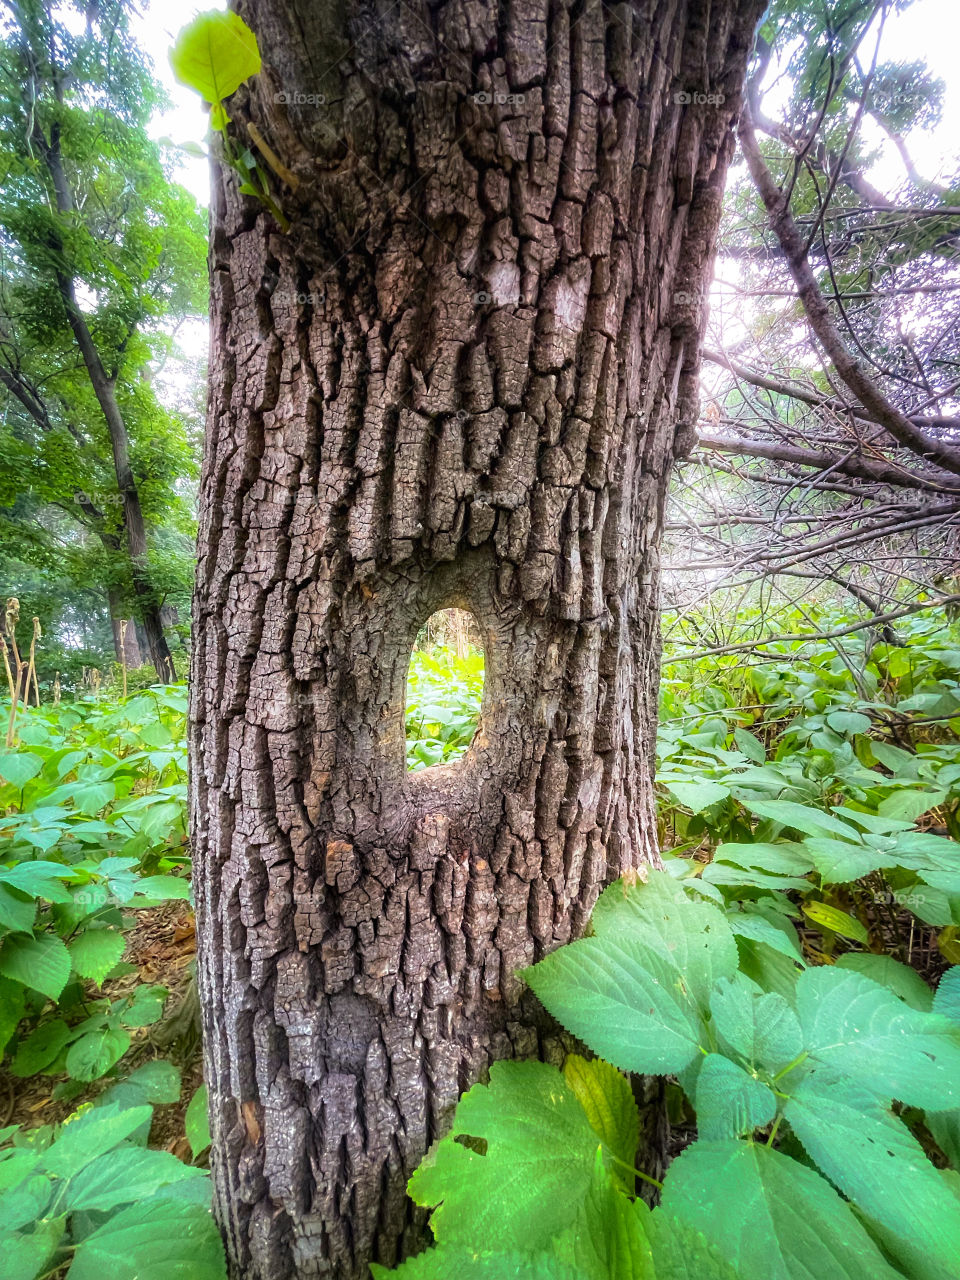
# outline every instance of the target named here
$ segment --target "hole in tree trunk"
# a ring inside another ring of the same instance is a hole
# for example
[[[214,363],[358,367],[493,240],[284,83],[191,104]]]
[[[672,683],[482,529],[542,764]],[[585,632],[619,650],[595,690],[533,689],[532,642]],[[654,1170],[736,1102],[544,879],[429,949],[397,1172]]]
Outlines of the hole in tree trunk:
[[[446,609],[434,613],[420,629],[412,652],[408,671],[406,705],[406,748],[408,769],[412,771],[438,764],[448,764],[460,759],[468,749],[476,733],[484,685],[484,655],[481,636],[473,614],[463,609]]]

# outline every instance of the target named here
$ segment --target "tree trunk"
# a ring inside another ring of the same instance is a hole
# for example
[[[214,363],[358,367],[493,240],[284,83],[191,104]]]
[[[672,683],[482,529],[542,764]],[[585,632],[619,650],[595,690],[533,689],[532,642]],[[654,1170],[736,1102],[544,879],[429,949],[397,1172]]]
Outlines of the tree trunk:
[[[252,121],[300,185],[277,196],[292,225],[286,234],[219,169],[213,203],[211,395],[202,490],[192,689],[192,811],[204,1028],[217,1207],[235,1274],[253,1280],[319,1277],[366,1280],[370,1259],[389,1263],[423,1244],[423,1222],[405,1199],[405,1179],[448,1124],[458,1096],[499,1057],[559,1054],[557,1035],[515,972],[582,931],[600,889],[627,869],[657,859],[652,779],[658,663],[658,544],[671,460],[693,443],[702,306],[757,0],[603,4],[598,0],[383,2],[381,20],[357,0],[322,6],[258,0],[241,9],[260,39],[264,73],[230,102],[240,140]],[[404,757],[405,681],[412,645],[426,618],[445,606],[471,610],[485,642],[486,681],[478,736],[462,763],[408,774]]]
[[[121,639],[121,616],[122,608],[118,593],[111,590],[108,594],[109,609],[117,661],[125,664],[128,670],[137,668],[143,663],[137,634],[136,621],[132,618],[128,619],[125,633]]]

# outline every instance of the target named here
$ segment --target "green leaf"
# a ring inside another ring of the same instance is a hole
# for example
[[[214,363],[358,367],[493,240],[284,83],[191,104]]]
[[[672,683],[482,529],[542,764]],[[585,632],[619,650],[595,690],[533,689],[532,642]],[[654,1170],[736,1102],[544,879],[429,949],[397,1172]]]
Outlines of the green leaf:
[[[871,726],[870,718],[862,713],[853,711],[837,711],[827,715],[827,724],[838,733],[846,735],[861,734],[867,733]]]
[[[653,1251],[657,1280],[741,1280],[740,1274],[706,1238],[698,1229],[668,1216],[659,1208],[644,1217],[645,1230]]]
[[[798,1018],[786,1000],[777,993],[763,991],[743,973],[736,973],[732,979],[718,982],[710,1007],[713,1024],[723,1048],[730,1054],[741,1058],[752,1067],[760,1067],[774,1075],[799,1057],[803,1051],[803,1036]]]
[[[162,1017],[164,1003],[168,995],[168,989],[163,986],[142,984],[135,988],[129,1004],[120,1014],[120,1020],[126,1027],[137,1028],[152,1025]]]
[[[700,813],[715,804],[730,797],[730,788],[717,782],[706,780],[686,782],[672,782],[667,786],[670,792],[680,804],[696,813]]]
[[[114,1102],[123,1108],[146,1103],[165,1104],[179,1102],[181,1090],[180,1072],[171,1062],[161,1059],[146,1062],[100,1096],[96,1105]]]
[[[0,976],[0,1058],[24,1014],[26,1007],[25,991],[22,985]]]
[[[732,909],[727,914],[731,929],[735,936],[762,942],[800,964],[805,964],[800,950],[796,932],[791,924],[782,918],[776,922],[769,917],[749,908],[751,904],[744,904],[745,910]]]
[[[105,1107],[86,1111],[65,1123],[56,1139],[41,1157],[41,1166],[44,1171],[62,1179],[71,1178],[99,1156],[111,1150],[122,1142],[141,1124],[152,1117],[152,1109],[148,1107],[137,1107],[121,1110],[115,1107]]]
[[[817,926],[864,944],[869,941],[869,935],[866,929],[860,922],[847,913],[824,902],[812,901],[801,904],[804,914]]]
[[[870,1093],[828,1072],[817,1070],[799,1082],[783,1114],[814,1161],[843,1195],[872,1218],[879,1219],[894,1236],[917,1245],[926,1263],[923,1273],[908,1271],[919,1280],[955,1273],[960,1256],[960,1207],[907,1127],[880,1104]]]
[[[185,900],[189,899],[191,890],[189,881],[178,876],[149,876],[139,880],[136,887],[136,895],[158,901],[180,899]],[[143,905],[138,903],[135,897],[130,905],[135,907]]]
[[[856,829],[832,814],[793,801],[744,799],[745,806],[753,813],[810,836],[817,836],[834,834],[855,841],[859,837]]]
[[[933,1012],[948,1018],[954,1022],[960,1024],[960,966],[954,966],[945,971],[940,980],[933,999]]]
[[[203,1172],[182,1162],[167,1151],[147,1150],[138,1146],[122,1146],[97,1158],[83,1170],[83,1178],[68,1183],[61,1207],[66,1211],[88,1210],[105,1211],[141,1200],[153,1194],[160,1187],[193,1177],[204,1177]]]
[[[824,882],[832,884],[845,884],[861,878],[878,869],[897,865],[898,859],[894,853],[885,854],[862,843],[854,843],[829,837],[809,837],[802,843],[809,851],[817,869]]]
[[[34,899],[25,897],[0,882],[0,927],[11,932],[32,934],[38,905]]]
[[[764,764],[766,760],[766,752],[762,743],[751,733],[746,729],[738,727],[734,731],[734,737],[737,747],[755,763]]]
[[[122,958],[125,948],[125,940],[119,931],[108,928],[92,928],[88,927],[71,942],[68,947],[74,970],[80,977],[91,979],[99,986],[114,967]]]
[[[135,1280],[227,1280],[221,1237],[208,1208],[161,1194],[122,1210],[78,1243],[70,1271],[71,1280],[131,1280],[131,1260],[135,1260]]]
[[[629,1080],[614,1067],[600,1059],[589,1061],[577,1054],[569,1054],[564,1062],[563,1073],[565,1080],[580,1102],[594,1131],[607,1149],[625,1166],[634,1167],[639,1139],[639,1112]],[[632,1190],[633,1176],[620,1169],[618,1176]]]
[[[230,12],[210,11],[199,15],[180,32],[170,55],[170,63],[177,80],[195,90],[210,104],[219,104],[236,91],[239,86],[261,70],[261,59],[255,34],[237,14]]]
[[[579,940],[562,947],[522,974],[551,1014],[595,1052],[623,1070],[662,1074],[680,1071],[696,1056],[701,1036],[701,1025],[697,1010],[680,974],[668,960],[640,941],[614,937],[593,937]]]
[[[3,1280],[32,1280],[43,1273],[63,1237],[66,1219],[58,1217],[36,1223],[30,1233],[20,1232],[4,1237],[0,1243],[3,1253]]]
[[[649,1220],[650,1212],[641,1200],[633,1203],[615,1187],[599,1161],[591,1187],[578,1215],[573,1233],[574,1255],[577,1266],[584,1275],[599,1280],[656,1280],[652,1250],[644,1229],[645,1220]]]
[[[41,772],[44,762],[42,757],[33,753],[21,751],[5,751],[0,754],[0,776],[8,783],[22,790],[26,783],[35,777]]]
[[[399,1280],[584,1280],[581,1275],[549,1253],[543,1252],[532,1254],[516,1251],[504,1253],[475,1252],[466,1248],[449,1246],[429,1249],[407,1260],[393,1271],[376,1263],[370,1263],[373,1280],[389,1280],[393,1276]]]
[[[35,897],[39,897],[51,902],[62,903],[70,902],[71,895],[61,882],[65,879],[72,879],[74,873],[68,868],[54,862],[39,860],[23,862],[13,867],[0,867],[0,882]]]
[[[700,1139],[715,1139],[728,1138],[750,1133],[771,1123],[776,1115],[777,1105],[776,1098],[768,1087],[727,1057],[717,1054],[708,1054],[703,1061],[697,1080],[695,1102]]]
[[[797,980],[801,970],[791,958],[761,942],[743,938],[738,940],[741,972],[753,981],[764,991],[778,994],[790,1004],[794,1003]]]
[[[834,967],[806,969],[797,982],[797,1010],[810,1056],[885,1098],[895,1098],[908,1105],[946,1110],[960,1104],[960,1027],[935,1014],[918,1012],[902,1002],[894,993],[858,973]]]
[[[52,1000],[57,1000],[70,975],[70,957],[64,942],[54,934],[42,933],[35,937],[19,935],[6,938],[0,948],[0,974],[41,993]]]
[[[680,983],[680,989],[688,993],[704,1012],[708,1006],[710,994],[715,981],[736,971],[738,961],[736,944],[728,921],[723,911],[712,903],[690,898],[682,885],[665,872],[652,871],[646,882],[627,887],[621,880],[603,892],[590,919],[595,935],[602,940],[637,941],[673,965]]]
[[[23,1078],[36,1074],[55,1061],[71,1038],[70,1027],[61,1019],[54,1019],[41,1025],[19,1044],[14,1059],[10,1066],[11,1074]]]
[[[92,1081],[101,1077],[128,1051],[132,1040],[127,1033],[117,1028],[107,1028],[100,1031],[94,1031],[79,1038],[71,1046],[67,1053],[65,1066],[70,1077],[76,1080]]]
[[[666,1179],[662,1201],[663,1212],[691,1228],[702,1231],[744,1278],[775,1280],[898,1280],[848,1206],[820,1175],[766,1145],[733,1140],[695,1142],[672,1163]]]
[[[482,1249],[495,1240],[502,1249],[538,1249],[567,1226],[586,1196],[592,1179],[598,1140],[578,1100],[557,1070],[540,1062],[496,1062],[491,1068],[489,1086],[474,1085],[459,1102],[450,1134],[431,1149],[409,1182],[408,1191],[415,1204],[436,1209],[430,1223],[438,1242]],[[459,1135],[486,1142],[485,1155],[455,1140]]]
[[[933,993],[916,971],[886,955],[877,955],[865,952],[847,952],[837,960],[837,967],[859,973],[891,991],[912,1008],[922,1012],[930,1012],[934,1005]]]
[[[201,1084],[195,1092],[187,1108],[185,1115],[185,1132],[194,1160],[209,1147],[211,1142],[208,1114],[208,1092],[206,1084]]]

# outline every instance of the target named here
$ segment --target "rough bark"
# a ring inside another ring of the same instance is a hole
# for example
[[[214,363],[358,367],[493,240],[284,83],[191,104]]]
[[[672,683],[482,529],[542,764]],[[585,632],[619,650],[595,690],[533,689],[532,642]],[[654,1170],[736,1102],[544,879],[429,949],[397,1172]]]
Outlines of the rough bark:
[[[124,633],[121,624],[122,603],[117,592],[109,591],[108,596],[111,624],[117,661],[125,664],[128,670],[136,669],[142,664],[142,660],[135,619],[129,619]]]
[[[212,379],[201,503],[192,687],[192,812],[202,995],[217,1204],[235,1274],[256,1280],[319,1276],[355,1280],[422,1244],[423,1223],[405,1200],[404,1183],[430,1143],[444,1132],[458,1096],[499,1057],[560,1053],[556,1036],[515,972],[581,931],[600,889],[628,868],[656,859],[652,774],[658,658],[657,551],[671,459],[693,443],[701,314],[744,67],[759,2],[598,4],[597,0],[450,0],[366,6],[257,1],[241,8],[262,46],[264,73],[230,104],[240,138],[250,122],[300,184],[277,193],[292,226],[285,235],[218,170],[212,217]],[[404,684],[415,633],[433,612],[448,605],[472,610],[484,639],[487,674],[478,736],[462,764],[407,774],[404,757]],[[679,103],[678,92],[723,95],[722,103]]]

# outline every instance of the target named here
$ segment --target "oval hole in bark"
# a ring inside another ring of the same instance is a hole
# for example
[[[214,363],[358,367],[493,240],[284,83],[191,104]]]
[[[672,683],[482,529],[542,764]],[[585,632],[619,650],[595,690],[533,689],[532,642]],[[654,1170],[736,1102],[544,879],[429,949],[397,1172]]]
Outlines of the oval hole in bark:
[[[475,619],[469,611],[461,609],[445,609],[434,613],[420,629],[412,652],[408,671],[405,715],[407,766],[412,771],[438,764],[450,764],[460,759],[468,749],[476,733],[484,685],[484,654],[481,635]]]

